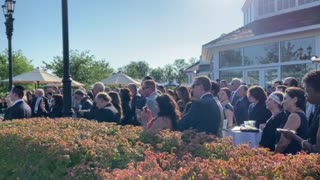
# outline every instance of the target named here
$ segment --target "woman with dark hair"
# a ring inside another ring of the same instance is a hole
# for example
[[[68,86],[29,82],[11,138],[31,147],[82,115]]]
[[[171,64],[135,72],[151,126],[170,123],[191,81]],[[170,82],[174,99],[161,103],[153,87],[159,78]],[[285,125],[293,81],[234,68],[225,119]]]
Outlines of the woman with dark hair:
[[[108,94],[111,98],[111,104],[116,108],[119,113],[119,117],[120,115],[119,119],[122,119],[123,115],[123,111],[121,103],[121,99],[119,93],[114,91],[109,92]]]
[[[26,94],[26,102],[31,108],[32,106],[32,102],[34,98],[34,94],[33,96],[32,92],[28,91]]]
[[[122,125],[132,125],[134,124],[133,119],[133,114],[130,106],[131,102],[131,94],[129,89],[128,88],[124,88],[120,90],[120,95],[122,108],[123,112],[123,116],[120,123]]]
[[[62,117],[63,115],[63,96],[59,94],[56,94],[52,96],[52,105],[50,109],[50,112],[47,112],[46,110],[44,101],[41,101],[40,107],[44,113],[45,115],[45,117],[56,118]]]
[[[315,104],[316,108],[314,115],[311,121],[311,125],[308,131],[308,135],[307,138],[305,138],[296,134],[291,131],[283,131],[282,134],[288,139],[292,139],[292,140],[297,142],[301,145],[302,149],[312,153],[319,153],[320,151],[320,127],[319,129],[320,114],[320,71],[311,71],[304,76],[303,80],[305,91],[306,100],[311,104]]]
[[[211,83],[211,94],[215,97],[217,97],[219,92],[220,92],[220,86],[217,82],[213,81]]]
[[[306,138],[307,137],[308,129],[308,124],[306,116],[304,112],[306,104],[304,91],[300,88],[295,87],[291,87],[286,90],[285,98],[284,96],[283,104],[284,110],[290,112],[290,114],[287,121],[283,127],[285,129],[289,129],[296,132],[296,134],[302,138]],[[301,146],[298,142],[286,137],[282,134],[279,140],[275,149],[276,152],[287,154],[295,154],[301,150]]]
[[[181,113],[186,114],[191,106],[192,101],[191,100],[191,96],[187,87],[183,86],[181,86],[176,89],[176,91],[177,95],[180,100],[177,102],[179,109]]]
[[[267,95],[263,88],[260,86],[253,86],[249,88],[248,93],[248,98],[250,103],[248,110],[248,114],[249,120],[253,120],[256,121],[255,126],[257,128],[263,128],[267,120],[271,117],[271,113],[266,107],[266,103]]]
[[[263,130],[262,137],[260,143],[259,143],[261,147],[267,148],[272,151],[276,150],[275,149],[276,139],[276,133],[277,133],[276,129],[279,128],[283,127],[286,122],[288,117],[286,113],[283,110],[282,102],[284,97],[284,93],[280,92],[274,92],[269,95],[269,96],[266,101],[266,108],[270,110],[272,115],[267,121],[264,129]]]
[[[181,118],[181,114],[176,103],[171,96],[170,96],[166,94],[165,95],[161,95],[156,98],[158,109],[157,117],[156,117],[152,119],[152,114],[150,110],[146,108],[143,109],[143,112],[140,112],[138,116],[142,125],[147,129],[149,130],[156,131],[160,131],[166,129],[172,130],[176,130],[177,128],[177,121]]]
[[[170,90],[167,90],[167,94],[171,96],[176,103],[177,101],[177,97],[176,93],[172,90],[168,89]]]
[[[233,105],[232,107],[230,100],[231,96],[231,92],[228,87],[227,89],[225,86],[225,88],[221,88],[219,93],[218,94],[219,99],[221,104],[223,108],[224,115],[224,119],[228,121],[227,122],[226,128],[231,129],[234,125],[236,123],[234,114],[234,110]]]

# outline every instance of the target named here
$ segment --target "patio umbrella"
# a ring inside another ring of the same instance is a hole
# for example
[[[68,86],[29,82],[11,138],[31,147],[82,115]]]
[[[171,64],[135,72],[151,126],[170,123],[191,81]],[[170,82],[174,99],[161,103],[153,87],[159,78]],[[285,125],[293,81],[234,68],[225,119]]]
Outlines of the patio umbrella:
[[[18,75],[14,77],[13,78],[13,83],[24,83],[35,84],[35,83],[39,85],[40,84],[49,84],[47,83],[54,84],[60,86],[62,86],[62,79],[55,75],[49,73],[45,71],[38,69],[34,69],[33,71]],[[79,87],[84,86],[84,85],[76,81],[72,80],[72,87]],[[6,79],[1,82],[7,82],[10,80]]]
[[[33,71],[18,75],[14,77],[13,78],[13,83],[35,83],[39,84],[56,83],[61,83],[61,79],[60,78],[45,71],[38,69],[34,69]],[[1,82],[8,82],[9,80],[10,79],[6,79]]]
[[[107,85],[118,85],[118,84],[126,86],[127,85],[131,83],[138,84],[136,85],[140,84],[140,82],[122,73],[115,73],[113,74],[112,75],[112,76],[108,78],[101,81],[103,83]]]

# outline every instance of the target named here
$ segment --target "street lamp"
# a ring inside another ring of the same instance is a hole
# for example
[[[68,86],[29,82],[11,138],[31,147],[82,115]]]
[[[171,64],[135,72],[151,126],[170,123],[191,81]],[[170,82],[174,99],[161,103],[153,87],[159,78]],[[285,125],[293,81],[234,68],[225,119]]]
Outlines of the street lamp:
[[[66,117],[70,117],[72,116],[72,112],[71,105],[72,107],[71,87],[71,78],[70,74],[69,57],[69,40],[68,21],[68,0],[63,0],[61,1],[62,5],[62,25],[63,45],[63,63],[64,69],[63,74],[63,94],[64,98],[63,107],[64,116]]]
[[[8,40],[8,61],[9,67],[8,65],[9,71],[9,90],[10,92],[12,87],[13,81],[13,77],[12,54],[12,42],[13,26],[13,22],[14,20],[13,15],[16,1],[10,0],[5,0],[5,4],[3,5],[2,6],[4,15],[6,20],[5,23],[6,29],[6,33]]]

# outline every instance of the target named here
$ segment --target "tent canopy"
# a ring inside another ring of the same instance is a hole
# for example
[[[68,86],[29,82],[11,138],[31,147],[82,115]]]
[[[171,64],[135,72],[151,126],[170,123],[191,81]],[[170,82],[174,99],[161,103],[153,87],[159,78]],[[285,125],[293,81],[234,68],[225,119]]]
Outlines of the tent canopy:
[[[107,85],[114,85],[118,84],[126,86],[127,85],[133,83],[138,85],[139,83],[140,85],[140,82],[122,73],[114,73],[113,75],[108,78],[105,79],[101,81],[103,83]]]
[[[34,69],[33,71],[18,75],[14,77],[13,78],[13,83],[30,83],[45,84],[52,83],[50,84],[62,85],[62,79],[57,76],[51,74],[45,71],[38,69]],[[83,86],[84,85],[76,81],[72,80],[72,85],[80,87],[81,86]],[[9,80],[10,79],[6,79],[1,82],[8,82]]]

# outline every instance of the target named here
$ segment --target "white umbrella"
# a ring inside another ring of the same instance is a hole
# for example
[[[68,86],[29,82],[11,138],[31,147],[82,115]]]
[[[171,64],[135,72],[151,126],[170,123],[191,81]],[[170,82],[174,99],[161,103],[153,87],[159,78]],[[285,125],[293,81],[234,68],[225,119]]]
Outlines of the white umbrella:
[[[38,69],[34,69],[33,71],[18,75],[14,77],[13,78],[13,83],[32,83],[43,84],[47,84],[49,83],[54,84],[60,86],[62,85],[62,79],[55,75],[49,73],[45,71]],[[84,86],[84,85],[76,81],[72,80],[72,86],[75,87],[79,87]],[[1,82],[8,82],[9,80],[10,79],[6,79]]]
[[[108,78],[101,81],[103,83],[107,85],[116,85],[118,84],[126,86],[127,85],[131,83],[137,84],[137,85],[141,83],[128,76],[122,73],[115,73],[113,74],[112,75],[112,76]]]
[[[60,78],[45,71],[38,69],[34,69],[33,71],[18,75],[14,77],[13,78],[13,82],[16,83],[36,83],[40,84],[53,83],[60,83],[61,81],[61,79]],[[1,82],[8,82],[9,80],[10,79],[6,79]]]

